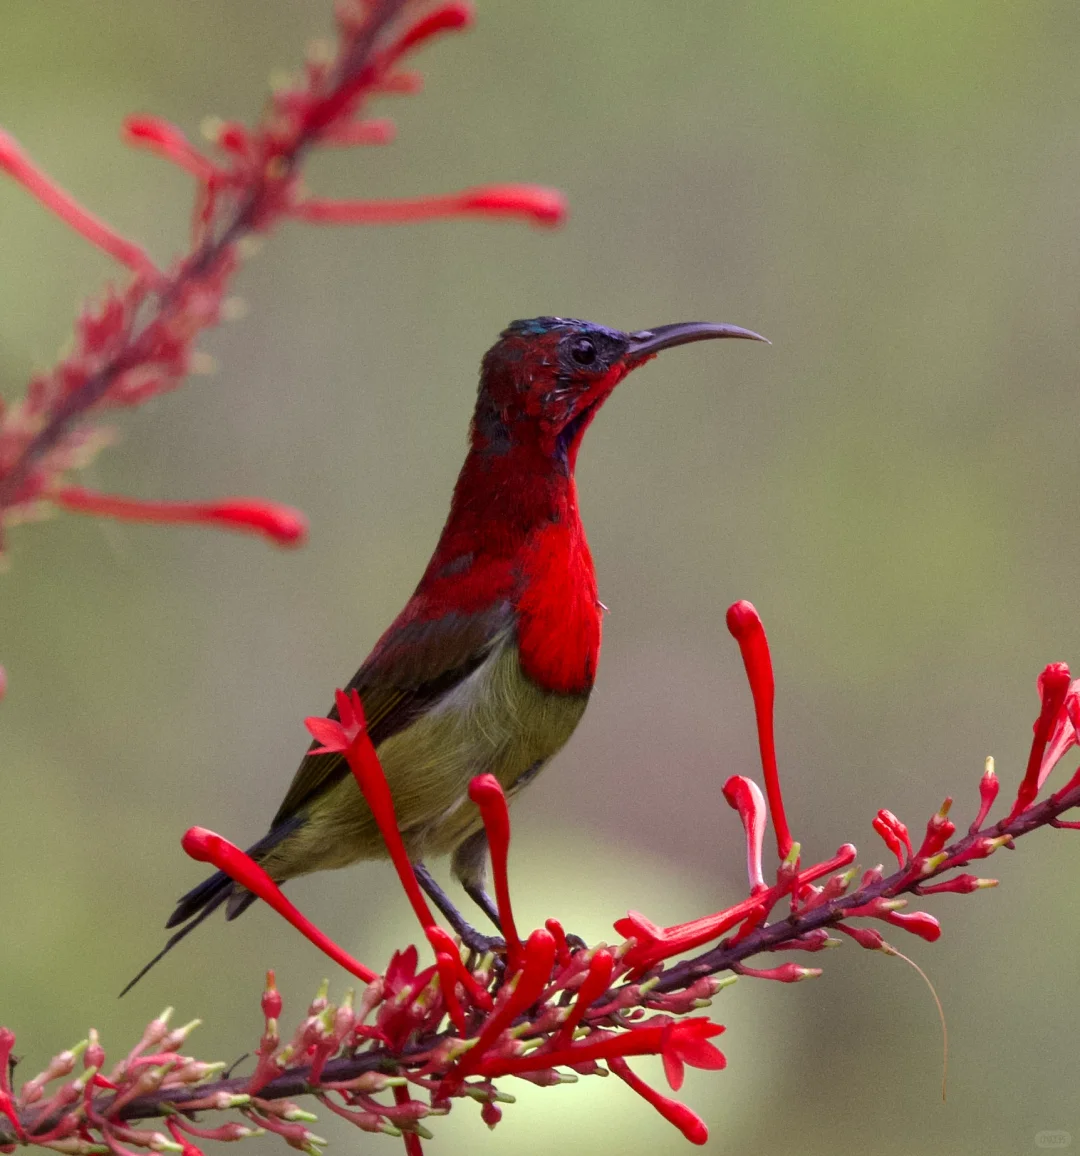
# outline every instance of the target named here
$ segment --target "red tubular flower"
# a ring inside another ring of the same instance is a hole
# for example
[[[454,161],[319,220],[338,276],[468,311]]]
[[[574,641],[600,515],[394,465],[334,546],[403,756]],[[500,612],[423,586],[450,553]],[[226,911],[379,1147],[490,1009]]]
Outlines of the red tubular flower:
[[[556,958],[559,965],[564,967],[569,961],[571,955],[565,932],[560,922],[552,917],[545,920],[545,926],[555,939],[556,945]],[[0,674],[2,674],[2,668],[0,668]]]
[[[474,1006],[487,1010],[493,1006],[493,1000],[489,992],[481,986],[461,960],[457,943],[445,929],[435,924],[425,930],[428,940],[437,955],[441,953],[449,957],[455,965],[458,983],[461,982]]]
[[[1038,794],[1043,755],[1060,712],[1070,685],[1070,673],[1066,663],[1051,663],[1040,674],[1037,683],[1041,704],[1040,714],[1033,727],[1033,738],[1026,770],[1007,821],[1011,821],[1031,804]]]
[[[239,848],[214,832],[197,826],[186,831],[181,841],[184,851],[198,862],[208,862],[266,902],[321,951],[366,984],[378,978],[376,973],[355,959],[336,944],[289,901],[264,869]]]
[[[883,936],[875,929],[848,925],[841,922],[834,925],[836,929],[847,935],[862,947],[871,950],[881,950],[886,946]]]
[[[891,852],[896,856],[899,866],[903,868],[912,855],[912,846],[906,825],[887,809],[883,809],[878,812],[872,823],[873,828],[882,838]],[[903,853],[902,844],[907,853],[907,860]]]
[[[993,758],[987,758],[984,773],[980,780],[979,788],[981,804],[976,817],[969,828],[969,833],[974,833],[980,829],[993,806],[1000,788],[1000,782],[996,776]]]
[[[516,982],[503,1004],[491,1014],[482,1029],[476,1043],[454,1066],[443,1081],[444,1093],[448,1094],[459,1086],[466,1076],[483,1070],[486,1054],[517,1016],[537,1002],[550,979],[555,957],[555,939],[546,929],[537,929],[530,936],[523,950],[521,968],[514,978]],[[549,1065],[535,1059],[521,1070],[528,1070]],[[519,1057],[526,1060],[533,1057]]]
[[[556,1038],[555,1046],[560,1047],[572,1042],[573,1034],[591,1005],[606,992],[610,983],[614,965],[613,957],[609,951],[600,948],[593,955],[589,964],[589,970],[577,993],[576,999]]]
[[[458,31],[469,27],[475,19],[475,11],[472,5],[458,0],[451,0],[428,13],[405,31],[389,51],[386,64],[390,64],[435,36],[447,31]]]
[[[624,960],[635,972],[641,972],[661,961],[701,945],[722,935],[762,906],[758,898],[752,896],[738,904],[709,916],[662,929],[639,913],[633,911],[614,923],[615,930],[626,938],[633,938],[638,942],[624,955]]]
[[[967,894],[977,890],[985,889],[997,886],[999,881],[995,879],[982,878],[969,874],[960,874],[944,882],[920,887],[919,894],[951,893]]]
[[[384,225],[407,224],[440,218],[470,216],[524,218],[539,226],[554,227],[564,223],[567,211],[566,199],[557,190],[531,185],[508,184],[476,187],[455,193],[416,198],[377,201],[307,198],[292,205],[288,211],[291,216],[311,223],[345,225]]]
[[[852,844],[848,843],[842,845],[831,858],[814,865],[799,873],[797,880],[797,888],[800,888],[853,863],[857,855],[857,848]]]
[[[469,797],[480,809],[488,839],[496,899],[503,935],[507,944],[508,962],[511,969],[516,968],[521,952],[521,944],[513,917],[508,880],[508,853],[510,838],[510,824],[507,802],[502,788],[495,776],[489,773],[474,777],[469,784]]]
[[[748,877],[752,894],[767,890],[762,871],[762,852],[766,815],[765,800],[756,784],[752,780],[739,776],[732,776],[725,783],[722,789],[724,797],[731,807],[737,810],[743,826],[746,841]]]
[[[449,1016],[460,1036],[464,1037],[468,1031],[465,1016],[456,992],[459,956],[440,951],[436,956],[440,985]]]
[[[772,664],[766,635],[758,612],[750,602],[742,600],[729,607],[726,617],[727,627],[739,645],[754,701],[760,752],[770,810],[776,833],[779,859],[785,859],[793,844],[785,814],[776,758],[773,717],[775,688]]]
[[[939,921],[933,916],[925,912],[913,912],[909,913],[892,911],[877,916],[888,923],[918,936],[928,942],[935,942],[941,936],[941,927]]]
[[[925,837],[917,855],[919,859],[936,855],[941,851],[956,830],[955,825],[947,817],[952,804],[952,798],[946,798],[938,812],[932,815],[927,825]]]
[[[819,977],[822,973],[822,968],[806,968],[792,962],[788,962],[769,969],[752,968],[740,965],[738,970],[740,974],[744,974],[751,977],[786,983],[800,982],[806,979]]]
[[[213,163],[194,148],[178,127],[158,117],[148,115],[140,116],[134,115],[126,118],[123,123],[122,135],[125,142],[134,147],[146,149],[190,173],[202,182],[208,182],[220,172]]]
[[[139,245],[123,237],[85,208],[34,164],[10,135],[0,130],[0,168],[29,191],[34,198],[87,240],[145,280],[156,281],[160,274],[147,252]]]
[[[50,493],[49,498],[55,504],[71,512],[146,523],[204,525],[260,535],[279,546],[294,547],[302,545],[306,539],[308,527],[306,517],[297,509],[260,499],[244,498],[227,498],[205,503],[185,502],[151,502],[115,495],[102,494],[78,486],[65,486]]]
[[[1080,735],[1077,728],[1080,723],[1080,679],[1070,682],[1064,701],[1063,709],[1059,712],[1049,739],[1047,748],[1042,758],[1037,783],[1040,789],[1055,766],[1071,747],[1080,743]]]
[[[697,1145],[704,1145],[708,1140],[708,1130],[701,1118],[685,1105],[659,1093],[634,1073],[624,1059],[614,1058],[608,1061],[608,1068],[659,1112],[662,1117],[677,1127],[688,1140]]]
[[[347,693],[339,689],[334,693],[340,721],[318,717],[309,717],[305,721],[308,730],[322,745],[315,753],[342,751],[377,823],[404,890],[422,927],[428,932],[435,922],[418,882],[397,824],[391,793],[378,757],[367,733],[362,702],[356,689]]]

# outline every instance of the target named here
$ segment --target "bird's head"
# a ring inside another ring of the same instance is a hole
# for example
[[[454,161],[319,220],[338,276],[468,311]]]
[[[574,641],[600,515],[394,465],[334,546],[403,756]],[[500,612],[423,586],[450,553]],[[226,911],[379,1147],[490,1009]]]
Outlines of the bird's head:
[[[474,450],[486,455],[502,455],[521,445],[535,448],[567,470],[573,469],[582,435],[601,405],[625,376],[664,349],[692,342],[726,337],[765,341],[759,334],[734,326],[703,322],[687,322],[663,325],[647,330],[624,332],[570,318],[541,317],[512,322],[484,357],[472,436]]]

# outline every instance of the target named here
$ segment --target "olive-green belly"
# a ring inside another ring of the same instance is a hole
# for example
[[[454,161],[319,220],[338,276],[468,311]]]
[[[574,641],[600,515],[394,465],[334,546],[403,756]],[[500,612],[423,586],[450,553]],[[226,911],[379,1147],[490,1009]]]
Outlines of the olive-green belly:
[[[513,635],[509,635],[471,676],[407,728],[383,741],[377,751],[392,792],[399,826],[413,860],[447,854],[482,825],[477,807],[467,797],[468,782],[477,774],[493,772],[509,795],[523,775],[529,778],[566,743],[584,712],[588,696],[547,693],[522,675]],[[307,821],[268,855],[263,866],[278,880],[317,870],[344,866],[358,860],[386,856],[385,844],[372,815],[351,774],[309,805]]]

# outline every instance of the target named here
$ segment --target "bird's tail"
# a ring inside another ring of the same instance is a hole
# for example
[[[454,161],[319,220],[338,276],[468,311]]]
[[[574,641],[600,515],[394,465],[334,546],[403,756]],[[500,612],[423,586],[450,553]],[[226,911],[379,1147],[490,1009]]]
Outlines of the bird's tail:
[[[232,920],[244,912],[257,899],[256,895],[238,886],[224,872],[218,871],[181,897],[165,926],[169,929],[180,926],[178,930],[169,938],[161,951],[151,959],[121,991],[120,998],[124,995],[175,946],[188,935],[223,904],[227,904],[226,919]],[[247,854],[258,862],[274,847],[301,825],[303,819],[299,815],[293,820],[275,827],[248,849]]]

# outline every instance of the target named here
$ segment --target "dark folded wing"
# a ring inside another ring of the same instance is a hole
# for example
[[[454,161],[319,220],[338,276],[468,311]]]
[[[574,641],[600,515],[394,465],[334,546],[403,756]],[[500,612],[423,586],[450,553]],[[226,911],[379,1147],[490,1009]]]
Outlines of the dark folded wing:
[[[392,735],[404,729],[434,703],[474,672],[491,652],[493,646],[513,627],[513,615],[509,604],[504,602],[472,614],[449,612],[435,619],[418,618],[411,604],[379,642],[374,651],[347,686],[360,692],[370,738],[376,747]],[[271,830],[292,819],[306,804],[342,779],[349,771],[342,753],[309,754],[303,760],[271,826]],[[337,719],[336,707],[328,715]]]

